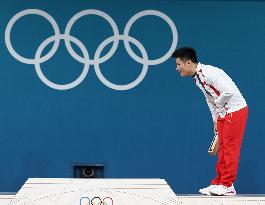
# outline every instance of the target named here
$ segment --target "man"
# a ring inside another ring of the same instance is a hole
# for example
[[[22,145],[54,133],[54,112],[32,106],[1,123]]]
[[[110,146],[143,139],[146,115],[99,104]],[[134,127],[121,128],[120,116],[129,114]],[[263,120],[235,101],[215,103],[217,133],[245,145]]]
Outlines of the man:
[[[238,167],[240,152],[243,136],[248,114],[248,108],[245,100],[235,84],[229,76],[221,69],[208,65],[201,64],[197,59],[195,50],[192,48],[184,47],[175,51],[172,55],[176,60],[177,70],[183,78],[184,77],[189,76],[193,78],[196,84],[201,90],[205,97],[213,118],[214,126],[214,131],[217,130],[219,138],[218,157],[216,168],[217,176],[211,181],[211,185],[205,188],[199,190],[199,192],[205,195],[216,195],[220,196],[235,195],[236,191],[233,184],[236,178]]]

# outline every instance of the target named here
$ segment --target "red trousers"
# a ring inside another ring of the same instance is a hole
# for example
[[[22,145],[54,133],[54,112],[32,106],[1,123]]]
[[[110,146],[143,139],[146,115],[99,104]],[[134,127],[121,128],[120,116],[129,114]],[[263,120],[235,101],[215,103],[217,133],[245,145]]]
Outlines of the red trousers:
[[[218,117],[217,122],[218,135],[219,139],[218,156],[218,160],[216,166],[217,177],[212,180],[211,184],[216,185],[220,184],[225,186],[230,187],[236,178],[238,167],[240,154],[240,150],[244,133],[245,128],[248,115],[248,106],[238,111],[226,114],[225,118]]]

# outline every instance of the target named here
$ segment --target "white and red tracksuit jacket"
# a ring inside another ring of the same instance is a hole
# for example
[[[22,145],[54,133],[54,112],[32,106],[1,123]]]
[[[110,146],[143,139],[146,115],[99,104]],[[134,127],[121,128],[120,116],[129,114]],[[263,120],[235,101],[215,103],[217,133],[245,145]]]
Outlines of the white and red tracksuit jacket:
[[[197,86],[201,89],[205,96],[208,105],[212,114],[213,121],[216,122],[219,115],[222,119],[228,113],[234,112],[239,110],[247,106],[247,104],[245,100],[237,87],[230,77],[221,69],[214,67],[210,65],[205,65],[198,62],[197,68],[197,72],[193,77]]]

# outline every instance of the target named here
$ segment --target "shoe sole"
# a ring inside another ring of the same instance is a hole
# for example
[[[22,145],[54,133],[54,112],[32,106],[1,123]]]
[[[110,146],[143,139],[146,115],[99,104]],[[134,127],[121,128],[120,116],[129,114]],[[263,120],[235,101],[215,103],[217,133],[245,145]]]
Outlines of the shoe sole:
[[[210,196],[211,195],[210,192],[200,192],[199,190],[199,193],[206,196]]]
[[[223,194],[221,194],[209,193],[213,196],[226,196]]]
[[[214,196],[235,196],[236,194],[237,193],[232,193],[218,194],[210,192],[211,195]]]
[[[225,196],[235,196],[236,194],[236,192],[229,192],[224,195]]]

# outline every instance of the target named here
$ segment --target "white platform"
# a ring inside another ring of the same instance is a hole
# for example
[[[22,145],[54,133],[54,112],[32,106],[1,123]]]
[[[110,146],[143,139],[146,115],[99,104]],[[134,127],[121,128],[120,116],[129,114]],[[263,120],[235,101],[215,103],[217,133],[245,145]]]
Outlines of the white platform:
[[[232,197],[223,197],[194,195],[175,195],[174,193],[165,180],[161,179],[43,179],[36,178],[32,179],[28,179],[19,192],[15,195],[0,195],[0,205],[92,205],[172,205],[242,205],[265,205],[265,195],[239,195]]]
[[[13,198],[14,200],[15,194],[15,193],[0,193],[0,205],[7,205]]]
[[[183,205],[265,205],[265,195],[239,195],[227,197],[228,196],[218,196],[220,197],[215,196],[211,196],[193,195],[177,195],[176,198],[176,204]]]
[[[43,179],[31,178],[25,183],[16,195],[14,199],[9,202],[9,205],[87,205],[91,202],[96,205],[147,205],[174,204],[175,195],[165,180],[161,179]],[[99,204],[100,198],[104,203]]]

